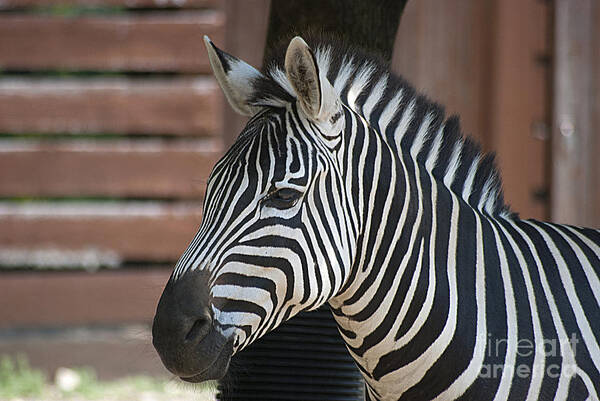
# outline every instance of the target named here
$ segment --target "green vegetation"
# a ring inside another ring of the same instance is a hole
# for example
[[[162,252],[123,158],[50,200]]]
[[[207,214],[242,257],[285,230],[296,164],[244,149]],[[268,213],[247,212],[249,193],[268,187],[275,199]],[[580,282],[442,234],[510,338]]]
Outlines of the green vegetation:
[[[42,372],[32,368],[24,357],[14,359],[4,356],[0,358],[0,401],[24,400],[39,401],[93,401],[97,400],[108,401],[134,401],[138,400],[169,401],[181,401],[185,400],[204,401],[214,400],[215,388],[214,382],[198,386],[187,385],[175,380],[159,379],[141,375],[127,377],[112,381],[100,381],[92,368],[59,369],[53,383],[49,382]]]
[[[22,397],[37,396],[41,395],[46,383],[46,379],[42,372],[32,369],[24,357],[18,357],[14,362],[10,357],[3,356],[0,360],[0,399],[8,399],[16,397]]]

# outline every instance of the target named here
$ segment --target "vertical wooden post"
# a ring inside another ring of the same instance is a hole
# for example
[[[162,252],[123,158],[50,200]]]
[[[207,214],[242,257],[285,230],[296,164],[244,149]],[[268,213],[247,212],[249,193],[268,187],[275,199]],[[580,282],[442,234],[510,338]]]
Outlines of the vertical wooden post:
[[[555,54],[553,138],[552,153],[553,160],[552,185],[552,217],[554,221],[589,226],[600,226],[600,161],[598,157],[600,150],[600,97],[598,93],[600,89],[599,63],[600,31],[597,21],[600,16],[600,4],[595,0],[557,0],[555,7]]]
[[[437,0],[408,1],[398,32],[392,67],[423,92],[446,107],[447,114],[459,114],[464,133],[478,140],[486,151],[495,151],[502,175],[506,201],[524,217],[543,219],[548,217],[547,189],[548,184],[547,161],[549,151],[550,101],[550,67],[548,60],[551,4],[537,0],[465,0],[458,2],[441,2]]]
[[[270,0],[224,0],[224,9],[226,17],[225,44],[216,44],[229,53],[243,60],[258,69],[261,68],[262,63],[268,24]],[[248,119],[235,113],[227,103],[225,99],[222,100],[225,102],[223,116],[224,144],[226,149],[233,143],[245,125]]]
[[[448,2],[433,0],[408,1],[397,35],[392,62],[392,69],[406,78],[421,91],[436,101],[444,105],[448,114],[459,114],[464,131],[481,142],[485,148],[489,148],[490,140],[487,135],[489,124],[489,75],[492,49],[489,45],[491,40],[491,2],[475,0]]]
[[[546,220],[549,216],[548,192],[549,180],[548,174],[550,111],[550,73],[549,55],[551,50],[549,30],[551,28],[549,3],[536,0],[500,0],[496,2],[493,14],[495,29],[491,46],[494,50],[491,66],[490,86],[491,107],[488,113],[490,120],[489,133],[492,137],[491,149],[497,153],[498,163],[501,170],[506,201],[524,218],[533,218]]]

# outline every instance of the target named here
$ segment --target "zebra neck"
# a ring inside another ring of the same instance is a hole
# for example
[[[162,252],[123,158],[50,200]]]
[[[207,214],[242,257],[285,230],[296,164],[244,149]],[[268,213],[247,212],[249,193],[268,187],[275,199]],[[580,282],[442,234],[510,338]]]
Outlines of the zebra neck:
[[[349,186],[354,209],[360,223],[357,238],[353,267],[345,286],[336,297],[329,301],[342,335],[368,383],[376,390],[387,371],[386,364],[401,364],[405,362],[404,348],[420,347],[421,340],[416,334],[425,322],[439,315],[439,321],[445,321],[448,313],[448,302],[434,302],[436,275],[444,276],[456,259],[451,253],[460,248],[474,249],[471,239],[459,238],[455,229],[459,215],[471,216],[470,223],[475,234],[477,223],[489,220],[452,191],[437,177],[424,167],[424,163],[403,147],[398,148],[375,130],[363,118],[355,117],[348,126],[346,151],[349,168],[345,175],[354,178]],[[461,269],[475,277],[476,263],[474,252],[468,263],[461,264]],[[440,243],[448,247],[445,254],[438,249]],[[424,359],[416,363],[425,366],[429,361]]]
[[[511,212],[504,202],[499,171],[497,170],[493,154],[485,154],[478,144],[463,135],[457,116],[446,117],[443,107],[419,93],[401,78],[387,72],[373,70],[373,65],[366,65],[358,68],[354,79],[346,81],[344,85],[336,83],[336,88],[340,90],[341,100],[356,114],[372,128],[372,137],[379,137],[397,156],[408,155],[419,165],[419,169],[434,176],[451,191],[475,209],[492,216],[510,216]]]
[[[405,379],[426,371],[430,377],[443,376],[448,372],[431,368],[435,360],[420,355],[437,355],[443,352],[448,337],[444,333],[452,327],[450,308],[451,298],[436,298],[436,293],[457,295],[454,291],[439,288],[456,286],[456,278],[450,279],[450,274],[456,274],[456,249],[474,249],[472,241],[460,239],[456,229],[460,213],[470,214],[472,224],[477,225],[481,218],[447,189],[437,187],[434,181],[414,179],[407,182],[407,194],[403,207],[391,208],[389,214],[378,221],[384,222],[379,229],[391,234],[384,235],[377,248],[368,251],[363,264],[357,266],[354,282],[345,293],[330,301],[341,334],[372,392],[373,399],[387,399],[385,390],[395,391],[415,385]],[[463,276],[476,277],[476,251],[460,266]],[[448,210],[434,207],[442,199],[451,202]],[[447,247],[446,254],[440,251],[440,243]],[[430,335],[439,335],[437,341],[431,342]],[[472,331],[472,339],[476,338],[476,331]]]
[[[531,221],[490,217],[473,208],[432,176],[417,170],[411,175],[408,155],[402,163],[407,169],[407,201],[410,219],[381,218],[381,226],[372,225],[374,233],[381,227],[384,236],[379,246],[367,252],[368,265],[359,265],[352,284],[330,303],[342,336],[368,384],[371,399],[454,399],[468,391],[484,391],[497,388],[501,399],[525,399],[524,389],[511,387],[515,364],[544,372],[544,366],[577,366],[587,392],[594,400],[600,357],[597,338],[592,327],[598,327],[595,317],[600,296],[600,235],[598,231]],[[560,358],[544,360],[544,341],[560,345]],[[520,339],[526,339],[536,346],[533,356],[525,358],[517,352]],[[480,373],[495,366],[506,367],[505,373],[490,378]],[[543,373],[529,384],[530,394],[538,394],[542,384]],[[395,233],[389,243],[385,243],[385,234]],[[538,305],[539,299],[546,299],[548,306]],[[583,350],[578,344],[585,343],[590,351]]]

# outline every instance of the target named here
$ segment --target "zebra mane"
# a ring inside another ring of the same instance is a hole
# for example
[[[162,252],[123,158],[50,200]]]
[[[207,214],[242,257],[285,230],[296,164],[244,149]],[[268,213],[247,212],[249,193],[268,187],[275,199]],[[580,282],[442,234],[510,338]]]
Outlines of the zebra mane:
[[[407,81],[391,72],[384,61],[362,49],[344,43],[334,38],[326,38],[321,35],[303,37],[314,51],[320,71],[325,74],[340,96],[342,102],[364,118],[372,127],[389,141],[399,143],[399,151],[410,152],[416,161],[447,187],[475,209],[492,216],[510,217],[514,215],[504,201],[500,175],[493,153],[484,153],[478,143],[462,134],[458,116],[445,117],[444,108],[416,91]],[[283,57],[287,42],[277,50],[267,53],[275,55],[266,66],[265,76],[253,82],[255,94],[250,103],[262,107],[284,107],[295,100],[295,93],[283,70]]]

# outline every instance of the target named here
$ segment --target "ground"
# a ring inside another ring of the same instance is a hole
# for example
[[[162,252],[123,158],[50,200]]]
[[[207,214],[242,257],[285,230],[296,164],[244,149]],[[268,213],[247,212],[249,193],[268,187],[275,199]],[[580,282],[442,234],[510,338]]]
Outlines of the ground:
[[[176,379],[164,379],[145,376],[133,376],[111,381],[99,381],[91,369],[83,369],[59,368],[51,381],[40,371],[31,368],[25,359],[14,360],[4,357],[0,361],[0,401],[88,401],[92,400],[115,401],[211,401],[215,399],[215,384],[200,386],[186,385]]]

